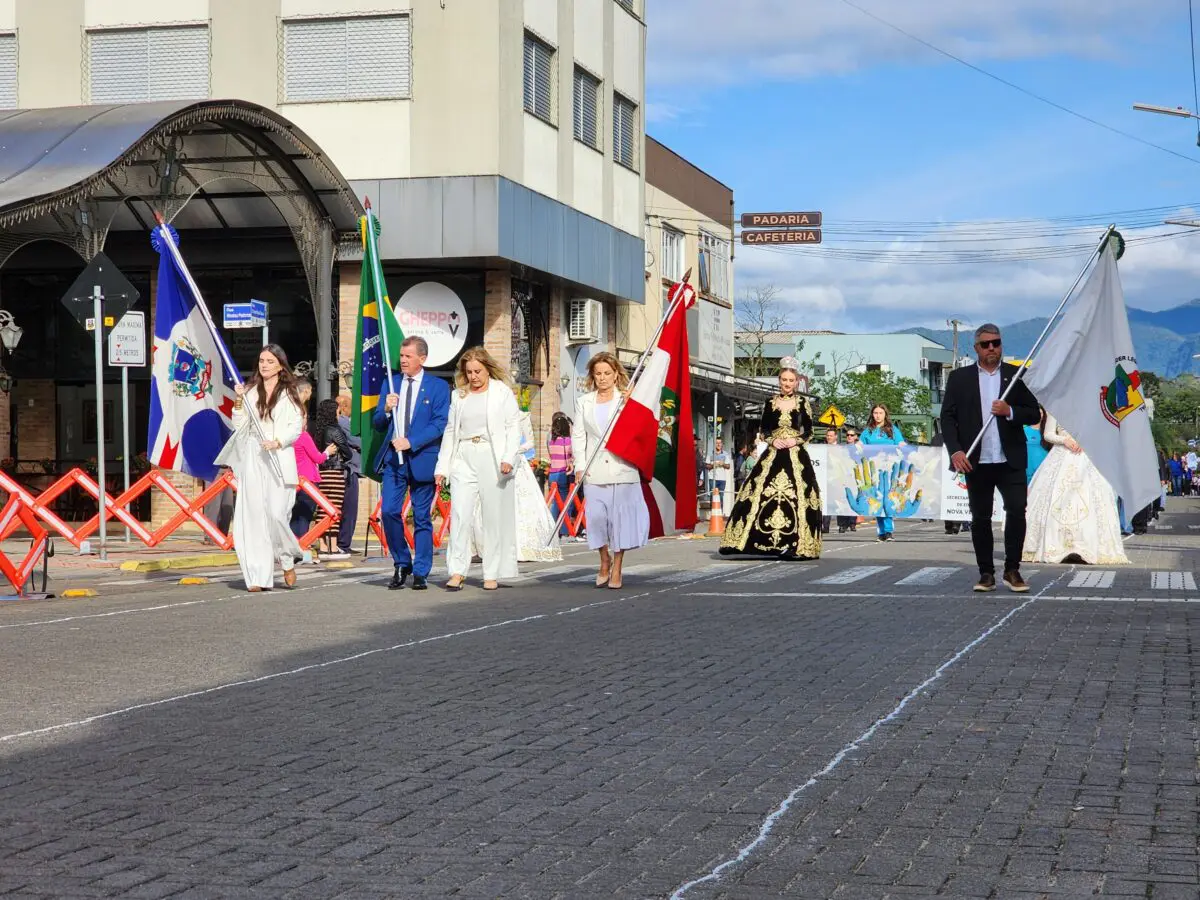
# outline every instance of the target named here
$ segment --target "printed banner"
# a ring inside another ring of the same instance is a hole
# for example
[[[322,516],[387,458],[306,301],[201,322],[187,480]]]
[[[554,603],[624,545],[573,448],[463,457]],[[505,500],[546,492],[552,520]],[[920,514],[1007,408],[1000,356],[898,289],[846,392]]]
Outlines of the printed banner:
[[[884,516],[900,519],[936,519],[968,522],[971,518],[964,477],[950,471],[948,455],[944,449],[906,445],[835,445],[815,444],[807,447],[818,481],[825,515],[859,516],[869,518]],[[1004,518],[1002,501],[997,491],[994,500],[993,520],[999,522]]]

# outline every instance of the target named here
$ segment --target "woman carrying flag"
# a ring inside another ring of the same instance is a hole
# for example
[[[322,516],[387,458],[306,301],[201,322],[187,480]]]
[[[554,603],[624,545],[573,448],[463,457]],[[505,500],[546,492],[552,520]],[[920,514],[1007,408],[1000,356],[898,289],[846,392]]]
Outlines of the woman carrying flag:
[[[286,587],[296,585],[295,562],[303,553],[289,525],[298,482],[296,458],[292,448],[302,431],[303,418],[295,381],[283,348],[271,343],[260,352],[256,373],[245,383],[234,386],[237,395],[232,416],[234,432],[215,460],[217,465],[230,466],[238,482],[232,527],[235,549],[248,591],[255,592],[273,589],[275,560],[280,562]]]

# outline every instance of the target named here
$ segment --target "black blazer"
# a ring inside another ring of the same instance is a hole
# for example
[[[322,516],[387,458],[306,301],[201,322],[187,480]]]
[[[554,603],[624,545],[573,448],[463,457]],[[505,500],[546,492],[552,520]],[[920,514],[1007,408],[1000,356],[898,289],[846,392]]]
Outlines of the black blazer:
[[[977,364],[951,371],[941,409],[941,426],[945,446],[951,456],[958,452],[967,450],[983,428],[984,419],[979,392],[979,369]],[[996,418],[1003,452],[1010,467],[1025,470],[1027,463],[1027,446],[1023,425],[1038,425],[1041,417],[1038,402],[1023,381],[1019,380],[1006,400],[1013,409],[1012,420]],[[1014,364],[1001,363],[1001,394],[1020,370]],[[972,464],[978,463],[981,450],[978,446],[970,458]]]

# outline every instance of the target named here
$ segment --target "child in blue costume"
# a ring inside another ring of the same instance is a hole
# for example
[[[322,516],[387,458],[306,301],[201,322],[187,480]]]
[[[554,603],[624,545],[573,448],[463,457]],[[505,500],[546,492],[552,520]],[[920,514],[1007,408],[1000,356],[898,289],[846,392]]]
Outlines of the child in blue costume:
[[[864,444],[902,445],[906,443],[900,428],[891,422],[889,411],[884,404],[877,404],[871,408],[869,419],[869,427],[861,432],[860,441]],[[890,516],[877,517],[877,540],[882,541],[889,541],[893,539],[894,521]]]

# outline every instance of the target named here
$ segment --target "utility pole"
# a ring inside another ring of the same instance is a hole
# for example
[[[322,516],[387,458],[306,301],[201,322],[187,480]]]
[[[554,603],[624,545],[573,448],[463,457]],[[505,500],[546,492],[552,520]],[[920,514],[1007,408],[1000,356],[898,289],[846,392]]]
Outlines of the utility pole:
[[[953,341],[952,348],[953,358],[951,368],[957,368],[959,359],[958,340],[959,326],[965,324],[961,320],[955,319],[947,320],[947,324],[953,329]]]

